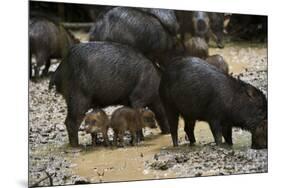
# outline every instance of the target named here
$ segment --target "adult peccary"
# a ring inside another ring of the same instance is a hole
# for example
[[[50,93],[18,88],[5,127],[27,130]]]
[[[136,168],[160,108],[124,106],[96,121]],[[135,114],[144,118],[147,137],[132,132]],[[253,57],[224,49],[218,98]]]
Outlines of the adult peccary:
[[[147,8],[139,8],[139,9],[156,17],[161,23],[164,27],[166,29],[173,35],[176,35],[178,32],[179,28],[179,24],[178,24],[176,16],[174,10],[165,9]]]
[[[170,125],[171,134],[174,146],[178,146],[178,137],[177,133],[178,127],[178,118],[180,114],[185,120],[185,130],[191,142],[195,142],[193,126],[196,120],[200,120],[208,122],[217,145],[221,144],[223,135],[228,144],[232,145],[232,127],[238,127],[252,132],[252,148],[267,148],[267,101],[265,95],[259,90],[253,86],[242,81],[236,79],[222,72],[218,69],[199,58],[179,58],[170,63],[166,68],[161,78],[160,91],[160,95],[166,110],[166,114]]]
[[[160,21],[157,17],[136,8],[120,7],[116,7],[107,12],[90,30],[90,41],[110,41],[128,45],[133,47],[139,50],[143,53],[149,57],[154,60],[155,59],[164,52],[171,49],[175,44],[174,39],[168,31],[163,25],[167,25]]]
[[[189,56],[198,57],[204,59],[206,59],[209,55],[209,48],[207,43],[204,38],[198,37],[193,37],[186,41],[184,45],[185,45],[187,55]]]
[[[198,11],[176,11],[177,18],[179,25],[179,33],[181,34],[181,38],[184,43],[185,39],[185,34],[187,33],[194,37],[199,37],[204,38],[208,43],[209,38],[210,28],[210,22],[208,14],[206,12]]]
[[[130,106],[134,108],[139,108],[147,106],[154,112],[163,134],[169,132],[169,126],[166,118],[164,109],[161,102],[158,91],[160,82],[160,76],[157,71],[152,62],[147,59],[139,52],[128,46],[116,43],[106,42],[91,42],[89,43],[74,45],[68,54],[58,68],[51,79],[49,88],[55,85],[57,91],[63,95],[66,101],[68,110],[65,123],[67,128],[70,143],[73,147],[78,145],[78,129],[86,111],[90,108],[105,107],[111,105],[123,105]]]
[[[47,75],[51,62],[51,58],[62,58],[67,52],[70,46],[74,44],[79,42],[74,36],[61,25],[57,23],[43,17],[31,17],[29,24],[29,40],[30,44],[29,55],[29,77],[32,78],[32,66],[31,59],[33,54],[36,60],[35,73],[35,78],[39,78],[40,66],[46,65],[43,71],[43,75]]]
[[[185,34],[187,33],[193,37],[200,37],[205,39],[208,44],[210,38],[213,38],[219,48],[223,48],[224,47],[223,42],[223,38],[224,32],[223,34],[224,24],[224,15],[223,13],[219,13],[196,11],[176,11],[176,14],[179,25],[179,33],[181,37],[183,44],[185,40]]]

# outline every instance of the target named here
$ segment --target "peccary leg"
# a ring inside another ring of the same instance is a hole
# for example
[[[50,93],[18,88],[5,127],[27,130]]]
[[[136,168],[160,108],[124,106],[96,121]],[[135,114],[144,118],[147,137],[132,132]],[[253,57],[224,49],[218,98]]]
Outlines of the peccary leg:
[[[102,134],[103,134],[104,142],[104,146],[109,146],[109,140],[107,132],[108,129],[104,130]]]
[[[78,147],[79,143],[78,138],[78,131],[81,123],[84,117],[85,112],[87,111],[90,103],[84,96],[77,94],[77,91],[74,96],[74,94],[70,94],[69,100],[67,102],[68,109],[67,116],[65,122],[69,138],[69,142],[72,147]]]
[[[82,122],[82,118],[76,117],[72,117],[68,112],[68,114],[65,121],[66,126],[68,134],[70,146],[74,147],[78,147],[79,143],[78,138],[78,125],[76,124],[79,124],[79,120],[80,118]]]
[[[161,100],[159,99],[161,98],[157,98],[152,104],[148,106],[155,114],[155,117],[159,126],[160,126],[161,132],[162,134],[166,134],[170,133],[170,130],[168,120],[166,116],[165,110]]]
[[[49,58],[50,59],[46,60],[45,68],[44,69],[42,74],[44,75],[42,76],[47,76],[48,74],[49,68],[51,64],[51,59]]]
[[[208,124],[210,124],[211,131],[213,135],[215,142],[217,145],[221,145],[222,143],[222,130],[221,125],[219,121],[212,121]]]
[[[119,144],[118,147],[124,147],[124,131],[120,131],[118,135],[119,140]]]
[[[118,142],[117,144],[117,138],[119,133],[118,130],[114,130],[113,143],[113,145],[117,146]]]
[[[137,142],[144,141],[144,137],[142,129],[137,131],[136,132]]]
[[[165,105],[165,109],[169,124],[170,128],[171,138],[172,136],[173,145],[174,147],[178,146],[178,121],[179,113],[171,108],[171,107]]]
[[[231,146],[233,145],[232,136],[232,127],[230,126],[223,126],[222,131],[222,133],[226,143]]]
[[[92,146],[96,146],[97,142],[97,133],[91,133],[92,141]]]
[[[145,107],[145,103],[141,102],[143,101],[139,99],[137,99],[137,95],[134,95],[134,94],[130,96],[130,101],[131,107],[137,109],[137,108],[141,108]],[[142,129],[140,130],[138,130],[136,134],[137,134],[137,140],[139,140],[143,141],[144,139],[144,137]]]
[[[36,56],[36,60],[35,73],[35,77],[37,80],[40,76],[40,68],[44,65],[46,64],[47,59],[45,55],[43,54],[37,54]]]
[[[130,131],[131,137],[132,138],[130,143],[131,143],[132,146],[135,146],[136,143],[138,143],[137,136],[135,131]]]
[[[190,145],[194,145],[194,144],[196,141],[194,134],[195,121],[193,121],[187,120],[189,119],[185,117],[184,119],[185,123],[184,131],[185,131],[188,138],[190,142]]]

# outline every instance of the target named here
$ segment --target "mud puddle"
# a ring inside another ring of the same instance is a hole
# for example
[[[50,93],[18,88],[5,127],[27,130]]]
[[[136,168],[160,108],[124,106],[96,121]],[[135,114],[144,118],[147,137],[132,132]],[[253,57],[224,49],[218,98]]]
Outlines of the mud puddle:
[[[150,168],[148,164],[150,160],[157,158],[156,153],[163,152],[178,153],[178,150],[185,150],[185,152],[189,152],[200,149],[201,146],[205,144],[209,144],[214,142],[211,132],[207,123],[203,122],[197,122],[195,129],[195,136],[197,140],[197,144],[194,146],[189,146],[189,142],[185,140],[184,124],[180,118],[179,133],[179,144],[182,145],[178,148],[172,147],[171,135],[161,135],[159,130],[148,130],[151,132],[145,138],[144,142],[137,146],[127,146],[124,148],[111,147],[107,148],[101,146],[88,148],[80,153],[77,157],[70,159],[76,165],[73,169],[74,174],[85,178],[90,182],[94,183],[99,182],[127,181],[136,180],[160,179],[167,178],[173,178],[180,177],[171,169],[155,170]],[[249,135],[235,132],[234,134],[240,134],[239,138],[233,140],[237,142],[235,147],[240,149],[246,146],[249,147],[250,143]]]

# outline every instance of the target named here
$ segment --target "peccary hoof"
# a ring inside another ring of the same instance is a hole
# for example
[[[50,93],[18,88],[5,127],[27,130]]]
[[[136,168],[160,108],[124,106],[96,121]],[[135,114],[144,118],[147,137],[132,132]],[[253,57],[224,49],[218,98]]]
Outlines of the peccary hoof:
[[[190,146],[195,146],[195,142],[190,142]]]
[[[75,148],[79,148],[81,146],[79,144],[75,142],[74,144],[74,142],[70,142],[69,145],[70,147]]]
[[[178,147],[178,143],[173,143],[173,147]]]
[[[92,147],[96,147],[97,145],[97,143],[93,141],[92,143]]]
[[[135,146],[137,144],[135,143],[131,143],[131,146]]]
[[[105,146],[103,147],[108,147],[110,144],[106,142],[105,141],[103,145]]]

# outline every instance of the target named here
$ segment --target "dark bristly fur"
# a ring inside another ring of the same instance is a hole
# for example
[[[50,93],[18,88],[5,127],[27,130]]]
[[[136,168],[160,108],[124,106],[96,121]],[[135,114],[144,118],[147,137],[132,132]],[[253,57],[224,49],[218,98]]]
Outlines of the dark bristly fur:
[[[171,130],[174,147],[178,144],[177,138],[178,120],[179,114],[185,119],[185,129],[188,136],[192,142],[195,142],[193,130],[195,121],[200,120],[208,122],[217,144],[220,144],[223,135],[227,143],[232,144],[231,131],[231,127],[239,127],[249,131],[253,134],[252,145],[253,148],[266,148],[267,146],[267,116],[267,101],[264,94],[259,90],[251,85],[239,80],[221,72],[216,68],[210,65],[203,60],[198,58],[193,58],[189,57],[176,60],[167,66],[162,76],[160,87],[160,94],[165,107]]]
[[[152,63],[140,53],[129,47],[121,44],[108,42],[92,42],[88,43],[81,43],[73,46],[70,50],[68,54],[58,68],[51,79],[49,87],[56,86],[57,91],[63,95],[66,101],[68,109],[66,124],[69,136],[70,143],[73,147],[78,145],[78,129],[85,113],[89,108],[104,107],[111,105],[125,105],[137,108],[148,106],[156,115],[157,120],[163,133],[169,132],[169,127],[161,101],[158,92],[160,81],[160,76]]]
[[[171,17],[162,17],[163,24],[159,18],[161,16],[160,12],[153,11],[158,17],[150,15],[150,14],[136,8],[120,7],[116,7],[107,12],[90,30],[90,41],[110,41],[128,45],[133,47],[141,51],[147,55],[151,55],[152,56],[157,53],[164,52],[172,48],[174,44],[174,40],[167,30],[162,26],[166,24],[168,28],[171,28],[170,24],[175,25],[177,24],[170,21],[165,20]],[[172,20],[174,19],[172,16]]]

